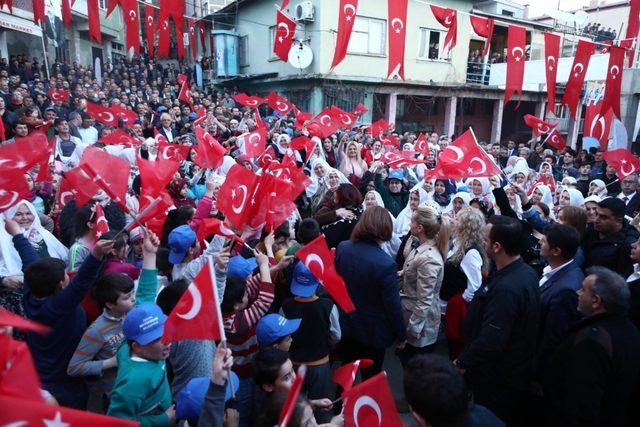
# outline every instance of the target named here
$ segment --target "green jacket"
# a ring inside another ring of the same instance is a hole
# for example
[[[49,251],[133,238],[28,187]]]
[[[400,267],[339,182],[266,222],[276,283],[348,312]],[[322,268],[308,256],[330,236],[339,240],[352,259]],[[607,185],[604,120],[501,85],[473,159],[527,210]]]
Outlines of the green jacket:
[[[385,207],[395,218],[406,207],[410,197],[409,191],[403,188],[401,192],[393,194],[384,185],[380,174],[376,174],[374,183],[376,190],[381,196]]]

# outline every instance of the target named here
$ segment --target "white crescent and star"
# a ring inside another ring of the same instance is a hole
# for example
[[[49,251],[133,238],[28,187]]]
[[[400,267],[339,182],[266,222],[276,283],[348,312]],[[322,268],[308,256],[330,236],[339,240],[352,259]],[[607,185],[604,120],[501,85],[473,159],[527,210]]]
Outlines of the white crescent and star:
[[[444,23],[445,21],[445,26],[451,26],[453,20],[455,16],[455,12],[452,12],[445,18]]]
[[[239,214],[244,208],[246,202],[247,194],[247,187],[245,185],[241,185],[237,188],[243,192],[242,201],[242,202],[239,207],[235,204],[236,194],[236,189],[232,190],[232,209],[235,214]]]
[[[150,28],[153,24],[154,20],[152,16],[148,16],[147,19],[147,23]]]
[[[7,202],[1,205],[0,206],[0,210],[5,210],[9,208],[14,205],[17,200],[19,196],[19,193],[15,191],[8,191],[0,189],[0,196],[11,194]]]
[[[596,138],[600,140],[603,136],[606,126],[605,120],[604,116],[598,114],[597,113],[593,120],[590,127],[590,133],[593,137],[595,133],[594,131],[597,125],[601,126],[600,127],[600,135]]]
[[[537,128],[540,133],[548,133],[550,129],[549,126],[546,125],[541,123],[538,123]]]
[[[475,174],[482,174],[486,172],[486,165],[484,161],[476,157],[475,157],[470,161],[469,165],[471,166],[474,162],[476,162],[480,163],[481,167],[481,169],[479,170],[475,170],[470,167],[470,168],[469,172]]]
[[[366,395],[361,395],[355,402],[353,410],[353,416],[354,422],[356,427],[360,427],[359,426],[358,416],[361,409],[365,407],[370,407],[375,413],[378,421],[376,426],[380,426],[382,423],[382,412],[380,407],[375,399],[370,396]]]
[[[195,283],[191,283],[187,290],[191,294],[192,300],[192,305],[190,309],[186,313],[182,314],[180,313],[176,313],[177,316],[181,318],[186,320],[190,320],[197,316],[200,311],[202,304],[202,297],[200,292],[196,286]]]
[[[276,101],[276,109],[281,112],[283,113],[288,111],[289,110],[289,106],[285,103],[281,101]]]
[[[331,124],[331,120],[329,116],[327,115],[322,115],[319,119],[320,124],[326,127],[330,126]],[[329,123],[325,123],[325,118],[326,120]]]
[[[134,10],[130,10],[129,13],[129,17],[130,17],[132,21],[136,19],[137,15],[135,11]]]
[[[628,162],[626,160],[622,160],[621,162],[620,171],[622,174],[622,175],[627,176],[635,172],[636,170],[635,166],[632,163],[631,165],[631,169],[629,170],[625,169],[625,166]]]
[[[395,31],[395,32],[399,34],[404,28],[404,24],[402,20],[400,18],[396,17],[397,18],[393,18],[391,22],[391,26]],[[396,24],[399,24],[399,26],[396,26]]]
[[[614,65],[610,68],[609,73],[611,75],[612,79],[616,79],[616,78],[620,73],[620,69],[618,65]]]
[[[68,200],[68,198],[70,198],[74,197],[74,193],[71,191],[64,191],[66,192],[62,192],[60,196],[60,201],[63,206],[67,204]]]
[[[517,46],[512,49],[511,53],[515,61],[520,61],[524,56],[524,51],[522,47]]]
[[[249,144],[255,147],[256,147],[260,144],[261,140],[261,137],[259,133],[253,133],[249,136],[248,140]],[[257,139],[256,143],[255,141],[254,143],[254,139]]]
[[[452,159],[455,162],[460,162],[464,156],[464,152],[458,147],[453,145],[449,145],[451,146],[446,147],[445,151],[448,150],[450,150],[456,153],[456,158]]]
[[[344,113],[340,113],[340,118],[343,124],[348,125],[352,124],[353,121],[352,121],[351,117]]]
[[[282,28],[286,31],[286,35],[285,35],[281,37],[288,38],[290,35],[290,31],[288,26],[286,23],[282,23],[282,22],[277,25],[278,29]]]
[[[101,112],[97,114],[100,118],[106,122],[110,122],[109,123],[114,121],[114,116],[112,113],[108,112]],[[107,115],[108,119],[104,118],[103,115]]]
[[[354,5],[352,4],[346,3],[343,9],[343,11],[344,13],[347,21],[350,21],[356,14],[356,9]],[[351,13],[347,12],[350,11],[351,11]]]
[[[574,74],[574,76],[578,76],[580,74],[584,71],[584,66],[582,63],[578,63],[574,65],[572,71]]]
[[[548,56],[547,59],[547,63],[549,70],[553,70],[555,66],[556,62],[556,58],[553,56]]]
[[[307,256],[307,257],[304,263],[307,268],[312,271],[313,271],[311,268],[311,264],[314,263],[318,264],[321,270],[321,277],[322,275],[323,277],[325,268],[324,263],[320,257],[316,254],[312,253]]]

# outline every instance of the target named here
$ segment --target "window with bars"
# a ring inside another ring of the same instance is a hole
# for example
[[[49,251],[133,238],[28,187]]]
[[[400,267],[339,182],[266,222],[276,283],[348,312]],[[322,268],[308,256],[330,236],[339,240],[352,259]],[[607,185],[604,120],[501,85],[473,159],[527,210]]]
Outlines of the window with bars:
[[[357,105],[365,102],[365,92],[358,88],[349,88],[346,87],[342,88],[323,88],[323,105],[327,106],[334,105],[346,111],[353,111]]]
[[[296,91],[288,91],[284,93],[288,100],[294,104],[302,111],[309,111],[310,107],[310,103],[311,91],[309,90],[298,90]]]
[[[245,66],[249,66],[248,55],[248,36],[246,35],[241,37],[240,36],[239,51],[239,60],[240,66],[244,67]]]

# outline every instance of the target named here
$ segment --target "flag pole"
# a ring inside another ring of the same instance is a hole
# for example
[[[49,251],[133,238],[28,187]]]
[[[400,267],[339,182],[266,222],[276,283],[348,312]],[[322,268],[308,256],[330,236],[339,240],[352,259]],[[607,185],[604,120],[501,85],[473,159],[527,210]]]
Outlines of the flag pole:
[[[207,263],[211,279],[211,283],[213,284],[213,295],[216,315],[218,327],[219,328],[220,344],[222,348],[227,349],[227,341],[226,334],[224,328],[223,320],[220,309],[220,305],[216,279],[214,268],[214,257],[210,255]],[[232,398],[235,399],[234,385],[233,378],[231,375],[231,369],[229,369],[228,376],[229,383],[231,388]]]
[[[115,235],[113,239],[114,240],[121,234],[126,231],[130,231],[133,227],[132,228],[132,224],[137,224],[143,228],[144,230],[148,231],[147,227],[146,227],[139,222],[139,219],[145,216],[149,212],[157,206],[162,198],[158,197],[146,207],[135,216],[133,221],[126,226]]]

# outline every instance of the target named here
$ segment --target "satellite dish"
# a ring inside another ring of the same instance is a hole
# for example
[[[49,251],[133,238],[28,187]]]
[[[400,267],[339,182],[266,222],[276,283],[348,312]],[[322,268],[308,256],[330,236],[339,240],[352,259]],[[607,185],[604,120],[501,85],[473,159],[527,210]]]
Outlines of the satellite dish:
[[[303,69],[308,67],[312,63],[313,59],[313,52],[309,46],[302,43],[298,43],[291,48],[289,54],[288,58],[288,62],[294,67],[299,69]]]

